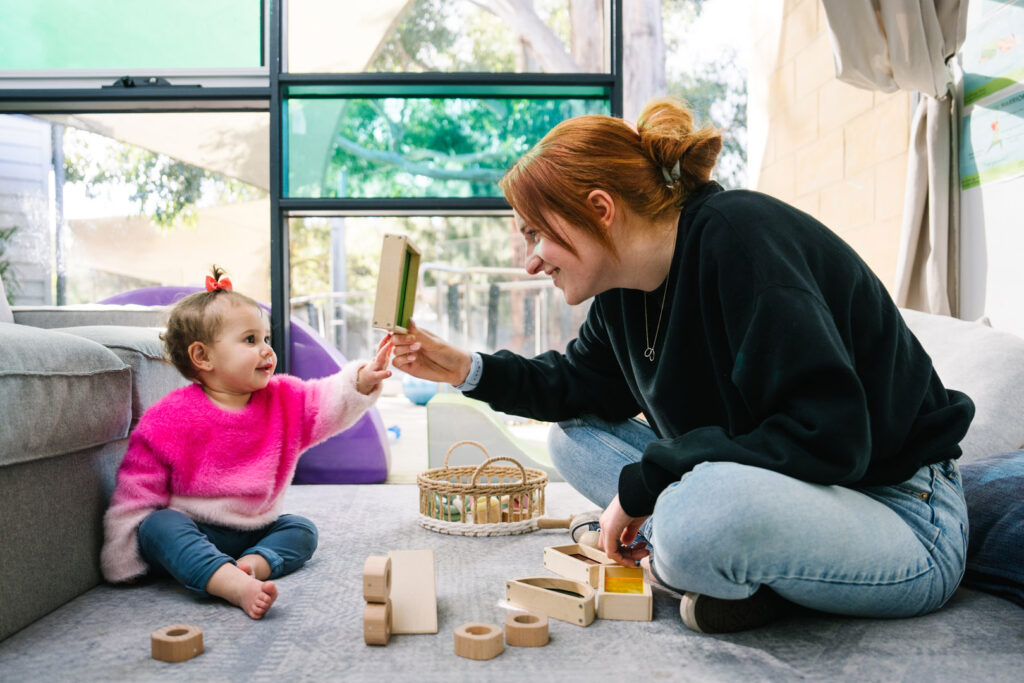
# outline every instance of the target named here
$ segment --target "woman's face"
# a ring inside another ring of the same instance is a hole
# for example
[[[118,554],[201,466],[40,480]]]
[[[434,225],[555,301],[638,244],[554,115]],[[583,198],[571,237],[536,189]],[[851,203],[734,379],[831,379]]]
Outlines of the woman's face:
[[[526,258],[524,266],[529,274],[543,273],[552,277],[554,285],[562,291],[568,304],[575,305],[611,288],[614,262],[603,246],[587,233],[571,225],[559,216],[552,214],[546,216],[548,223],[576,248],[575,254],[552,240],[544,237],[533,228],[516,212],[514,216],[516,225],[526,242]]]

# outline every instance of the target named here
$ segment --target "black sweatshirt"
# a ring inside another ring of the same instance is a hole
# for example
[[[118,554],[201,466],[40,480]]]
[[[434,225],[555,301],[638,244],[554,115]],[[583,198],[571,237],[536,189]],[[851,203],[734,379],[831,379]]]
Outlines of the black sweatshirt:
[[[680,218],[673,261],[666,282],[651,294],[629,289],[612,289],[597,296],[579,333],[562,354],[553,350],[530,359],[505,351],[483,356],[483,374],[478,388],[466,394],[502,411],[554,422],[589,413],[611,420],[624,420],[642,412],[659,438],[646,447],[641,462],[624,467],[619,478],[619,500],[627,515],[650,515],[659,492],[703,461],[728,461],[765,468],[815,484],[862,486],[905,482],[922,466],[960,456],[959,444],[974,414],[974,403],[963,393],[943,388],[929,357],[907,327],[881,282],[849,246],[814,218],[774,198],[751,191],[726,191],[711,181],[688,200]],[[653,363],[646,358],[644,299],[647,295],[648,333],[652,337],[665,286],[669,287]]]

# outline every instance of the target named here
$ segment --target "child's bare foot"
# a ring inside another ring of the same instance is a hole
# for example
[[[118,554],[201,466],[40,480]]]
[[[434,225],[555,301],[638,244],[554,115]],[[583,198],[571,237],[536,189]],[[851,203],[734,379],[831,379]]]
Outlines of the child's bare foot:
[[[271,574],[271,568],[268,562],[262,555],[256,554],[251,554],[240,557],[236,563],[237,567],[259,580],[265,580],[269,578]]]
[[[252,619],[260,619],[270,608],[276,599],[278,594],[276,586],[273,581],[260,581],[253,579],[243,596],[242,601],[238,604]]]
[[[276,585],[271,581],[260,581],[240,566],[229,563],[225,563],[213,573],[207,584],[206,589],[209,594],[220,597],[241,608],[253,619],[260,619],[272,606],[278,595]]]

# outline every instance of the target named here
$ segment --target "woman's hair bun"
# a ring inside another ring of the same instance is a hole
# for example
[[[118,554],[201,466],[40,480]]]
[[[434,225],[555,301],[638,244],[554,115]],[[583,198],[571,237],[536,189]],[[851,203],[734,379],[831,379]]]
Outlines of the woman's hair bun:
[[[710,126],[695,130],[693,115],[685,102],[677,97],[662,97],[649,101],[638,117],[637,128],[643,153],[658,166],[670,173],[679,161],[678,180],[673,176],[673,185],[680,199],[685,199],[695,189],[708,181],[722,147],[722,135],[718,130]]]

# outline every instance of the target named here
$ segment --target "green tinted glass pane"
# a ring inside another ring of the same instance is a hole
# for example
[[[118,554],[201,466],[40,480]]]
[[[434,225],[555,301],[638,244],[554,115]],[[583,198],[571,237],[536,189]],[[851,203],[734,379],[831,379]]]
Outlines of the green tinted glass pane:
[[[497,182],[511,164],[560,121],[582,114],[609,114],[608,99],[573,98],[543,99],[520,98],[498,99],[469,98],[299,98],[286,101],[285,196],[296,197],[396,198],[401,197],[501,197]]]
[[[287,70],[294,73],[430,72],[541,73],[610,73],[608,0],[543,0],[488,2],[470,0],[294,0],[287,4]]]
[[[136,0],[0,0],[0,69],[21,70],[74,69],[217,68],[253,68],[262,66],[262,0],[176,0],[172,2],[140,2]]]

